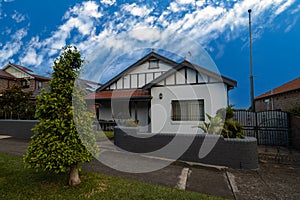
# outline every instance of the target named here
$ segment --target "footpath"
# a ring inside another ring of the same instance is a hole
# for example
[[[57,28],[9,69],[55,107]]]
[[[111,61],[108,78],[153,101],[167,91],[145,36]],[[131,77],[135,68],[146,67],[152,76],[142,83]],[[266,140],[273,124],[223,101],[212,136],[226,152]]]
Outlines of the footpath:
[[[166,167],[152,172],[144,173],[130,173],[122,172],[112,169],[95,159],[89,164],[84,164],[83,169],[88,171],[140,181],[148,183],[155,184],[186,190],[198,192],[230,199],[300,199],[300,167],[297,162],[290,162],[287,164],[278,163],[280,160],[270,159],[275,151],[269,151],[259,150],[263,152],[268,159],[260,158],[259,168],[255,170],[234,169],[218,166],[213,166],[177,161]],[[127,162],[135,161],[137,166],[140,163],[148,164],[149,166],[164,164],[169,161],[164,159],[134,155],[124,154],[114,147],[108,141],[107,144],[101,143],[100,157],[104,157],[106,160],[125,166]],[[21,156],[25,153],[26,149],[29,144],[29,140],[19,139],[10,137],[0,136],[0,152]],[[113,167],[118,169],[118,166]]]

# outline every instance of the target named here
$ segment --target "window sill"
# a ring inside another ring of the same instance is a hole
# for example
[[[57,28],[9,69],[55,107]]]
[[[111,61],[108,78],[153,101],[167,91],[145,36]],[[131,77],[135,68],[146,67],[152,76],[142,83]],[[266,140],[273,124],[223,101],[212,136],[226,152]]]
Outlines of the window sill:
[[[175,121],[171,120],[171,125],[198,125],[203,122],[205,121]]]

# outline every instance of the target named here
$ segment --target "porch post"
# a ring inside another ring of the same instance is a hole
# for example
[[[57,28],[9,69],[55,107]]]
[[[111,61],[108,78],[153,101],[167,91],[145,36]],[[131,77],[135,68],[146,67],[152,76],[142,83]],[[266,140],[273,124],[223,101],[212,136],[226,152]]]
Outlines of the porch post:
[[[137,123],[138,117],[137,114],[138,116],[137,111],[137,102],[135,100],[134,102],[135,116],[135,120]]]

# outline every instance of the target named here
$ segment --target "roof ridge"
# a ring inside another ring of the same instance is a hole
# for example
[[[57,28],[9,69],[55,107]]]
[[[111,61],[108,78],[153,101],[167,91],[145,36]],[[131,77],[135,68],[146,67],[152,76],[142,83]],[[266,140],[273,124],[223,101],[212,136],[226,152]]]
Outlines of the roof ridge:
[[[26,67],[19,65],[9,62],[9,64],[18,68],[23,71],[32,72],[34,72],[32,70]]]
[[[287,92],[297,89],[300,89],[300,77],[298,77],[277,87],[270,90],[256,97],[255,99],[258,99],[270,96]]]

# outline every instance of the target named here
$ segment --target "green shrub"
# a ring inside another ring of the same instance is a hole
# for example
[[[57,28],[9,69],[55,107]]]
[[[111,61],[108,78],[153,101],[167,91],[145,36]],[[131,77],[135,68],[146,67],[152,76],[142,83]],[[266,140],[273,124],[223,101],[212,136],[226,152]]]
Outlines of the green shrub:
[[[229,119],[233,118],[234,114],[234,112],[233,105],[228,106],[227,108],[223,108],[219,109],[216,113],[216,115],[221,117],[224,118],[225,116],[225,120],[229,120]]]
[[[297,105],[292,107],[287,111],[289,112],[293,114],[293,115],[300,116],[300,104]]]
[[[138,122],[134,120],[130,119],[126,119],[124,123],[125,126],[128,127],[137,127],[138,126]]]
[[[211,116],[207,114],[206,115],[210,122],[209,123],[207,122],[203,122],[203,125],[198,126],[198,128],[202,129],[205,133],[212,134],[219,134],[222,129],[223,125],[223,121],[221,117],[218,115],[217,115],[214,117]]]
[[[243,128],[241,124],[239,122],[231,120],[233,118],[234,114],[233,106],[232,105],[226,108],[222,108],[217,111],[215,117],[209,116],[211,115],[206,114],[210,122],[203,122],[203,125],[198,126],[198,128],[201,128],[205,133],[212,134],[218,134],[221,130],[221,135],[225,138],[242,138],[244,137]]]
[[[244,134],[242,128],[243,128],[241,124],[239,122],[231,120],[226,120],[223,127],[222,132],[223,137],[228,138],[244,138]]]
[[[21,86],[15,85],[14,84],[11,88],[4,90],[1,98],[0,99],[0,118],[5,119],[35,119],[34,115],[35,115],[36,106],[34,102],[31,100],[32,94],[32,92],[27,92],[23,91]]]

